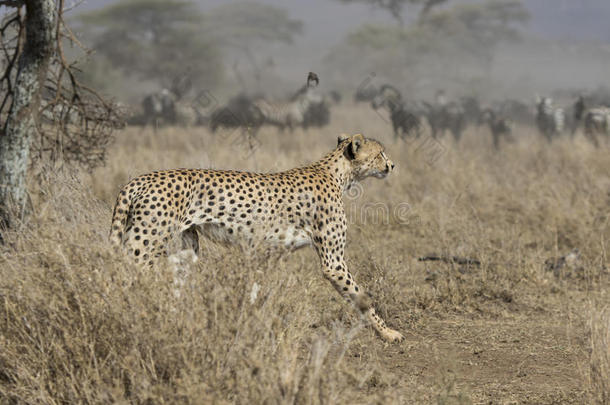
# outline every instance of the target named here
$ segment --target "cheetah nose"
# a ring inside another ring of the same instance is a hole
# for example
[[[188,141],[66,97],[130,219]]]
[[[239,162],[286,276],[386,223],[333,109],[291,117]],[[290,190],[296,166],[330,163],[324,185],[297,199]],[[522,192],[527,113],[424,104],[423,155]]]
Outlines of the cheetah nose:
[[[395,165],[393,162],[391,162],[386,164],[386,171],[390,172],[391,171],[394,169]]]

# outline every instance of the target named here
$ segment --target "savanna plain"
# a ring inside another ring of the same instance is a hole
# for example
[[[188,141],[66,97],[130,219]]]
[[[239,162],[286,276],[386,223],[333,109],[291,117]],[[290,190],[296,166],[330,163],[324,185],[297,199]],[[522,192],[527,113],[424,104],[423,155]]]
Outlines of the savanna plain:
[[[35,166],[29,188],[31,214],[18,229],[8,234],[0,252],[0,403],[12,404],[132,403],[139,404],[574,404],[610,403],[610,161],[607,144],[597,150],[579,133],[572,139],[567,135],[548,144],[530,128],[516,128],[514,141],[494,151],[486,128],[470,128],[458,145],[448,135],[434,143],[425,134],[418,140],[394,141],[389,123],[367,106],[343,105],[333,110],[332,123],[324,128],[282,132],[264,127],[252,144],[239,131],[223,130],[213,134],[204,128],[127,128],[118,132],[105,166],[90,173],[59,166]],[[141,269],[113,250],[107,240],[114,199],[121,186],[134,176],[153,170],[182,167],[208,167],[266,172],[282,170],[314,161],[333,149],[340,133],[361,133],[385,143],[387,155],[397,164],[395,172],[383,180],[367,179],[344,197],[349,218],[347,263],[356,280],[368,291],[388,324],[406,335],[401,344],[383,342],[323,277],[317,256],[311,247],[291,253],[264,250],[249,252],[202,238],[200,260],[179,266],[185,284],[176,289],[174,264]],[[419,261],[429,255],[448,260]],[[453,256],[471,261],[454,262]]]

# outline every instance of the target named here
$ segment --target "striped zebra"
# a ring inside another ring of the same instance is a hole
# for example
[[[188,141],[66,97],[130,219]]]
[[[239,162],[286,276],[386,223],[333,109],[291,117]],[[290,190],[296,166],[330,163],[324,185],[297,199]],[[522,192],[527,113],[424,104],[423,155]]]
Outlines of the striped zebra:
[[[311,105],[323,102],[323,97],[315,91],[319,81],[318,77],[314,72],[309,72],[306,84],[291,100],[284,102],[271,102],[261,99],[254,101],[254,105],[259,109],[264,119],[264,123],[277,126],[282,130],[287,127],[292,131],[295,127],[303,125],[308,111]]]
[[[549,97],[543,97],[538,99],[537,104],[536,123],[539,131],[550,143],[553,137],[559,136],[563,132],[565,124],[565,114],[564,109],[553,106],[553,100]]]
[[[595,107],[587,110],[584,114],[584,124],[585,134],[597,148],[599,146],[599,141],[597,135],[610,136],[610,108],[606,107]]]

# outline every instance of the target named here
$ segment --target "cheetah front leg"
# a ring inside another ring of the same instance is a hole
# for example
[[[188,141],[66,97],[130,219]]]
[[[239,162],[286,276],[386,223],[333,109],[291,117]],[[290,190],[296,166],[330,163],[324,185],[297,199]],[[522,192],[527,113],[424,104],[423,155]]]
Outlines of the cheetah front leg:
[[[374,328],[385,340],[392,342],[398,342],[404,339],[403,335],[397,331],[388,327],[385,322],[376,312],[369,297],[355,281],[344,261],[344,251],[345,241],[343,236],[332,237],[327,234],[321,234],[314,237],[314,245],[323,265],[323,271],[325,278],[329,280],[337,291],[348,300],[353,302]]]

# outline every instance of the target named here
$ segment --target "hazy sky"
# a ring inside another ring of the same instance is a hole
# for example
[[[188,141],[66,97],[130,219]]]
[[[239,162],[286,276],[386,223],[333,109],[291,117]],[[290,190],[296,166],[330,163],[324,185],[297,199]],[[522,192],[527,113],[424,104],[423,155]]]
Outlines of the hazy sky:
[[[590,39],[610,41],[610,0],[524,0],[525,4],[531,12],[533,17],[528,26],[528,30],[543,36],[561,37],[578,40],[583,39]],[[335,43],[346,33],[356,26],[366,22],[380,22],[391,21],[386,13],[375,10],[365,4],[344,4],[337,0],[258,0],[258,2],[270,4],[289,9],[292,17],[302,20],[305,25],[305,41],[309,43],[321,42],[328,45],[329,41]],[[119,0],[86,0],[77,10],[84,11],[101,7]],[[234,0],[196,0],[204,9],[227,3]]]
[[[345,35],[364,23],[395,23],[387,13],[373,8],[365,4],[345,4],[338,0],[256,0],[262,3],[270,4],[288,9],[291,17],[303,21],[304,25],[303,35],[299,37],[293,45],[282,50],[276,62],[288,69],[309,62],[313,69],[329,51],[331,47],[341,42]],[[543,38],[550,37],[565,40],[592,40],[610,42],[610,0],[525,0],[524,4],[529,8],[532,18],[524,29]],[[102,7],[119,0],[86,0],[74,12],[82,12]],[[204,11],[234,0],[196,0]],[[471,2],[476,0],[452,0],[456,1]],[[415,15],[417,8],[409,10]]]
[[[509,76],[518,82],[533,83],[537,86],[545,84],[550,88],[577,86],[596,87],[606,83],[608,54],[610,50],[610,0],[524,0],[532,18],[523,29],[539,39],[556,39],[548,48],[531,50],[526,54],[518,54],[519,62],[515,64],[516,58],[510,51],[504,50],[497,55],[494,70],[495,74],[511,84]],[[300,82],[303,70],[320,72],[324,67],[323,58],[351,32],[366,23],[396,24],[394,20],[385,12],[360,3],[345,4],[338,0],[256,0],[261,3],[269,4],[287,9],[291,18],[303,21],[303,35],[297,37],[292,45],[275,45],[272,52],[279,80],[288,83]],[[122,0],[86,0],[73,13],[93,10]],[[578,42],[593,40],[592,48],[603,50],[605,57],[595,58],[597,54],[569,53],[582,47]],[[220,5],[237,1],[231,0],[195,0],[205,11]],[[406,9],[405,19],[416,18],[418,8]],[[486,0],[451,0],[450,2],[470,2]],[[66,0],[68,4],[78,0]]]

